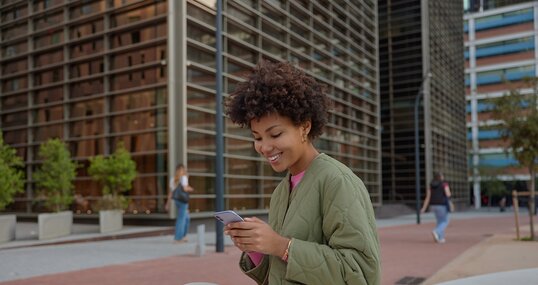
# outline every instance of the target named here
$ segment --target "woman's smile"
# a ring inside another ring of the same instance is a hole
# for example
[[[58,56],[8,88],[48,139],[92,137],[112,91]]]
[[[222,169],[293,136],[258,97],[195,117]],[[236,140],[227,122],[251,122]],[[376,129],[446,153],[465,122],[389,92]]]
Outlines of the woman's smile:
[[[268,157],[269,162],[273,164],[273,163],[277,163],[279,158],[282,156],[282,153],[277,153],[279,154],[273,155]]]

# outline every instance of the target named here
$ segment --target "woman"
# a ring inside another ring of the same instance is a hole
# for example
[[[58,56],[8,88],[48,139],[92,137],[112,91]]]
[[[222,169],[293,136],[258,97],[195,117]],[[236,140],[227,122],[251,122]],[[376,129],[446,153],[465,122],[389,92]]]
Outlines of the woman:
[[[264,157],[275,171],[288,173],[271,195],[268,224],[257,218],[245,218],[245,222],[231,223],[225,227],[225,234],[230,236],[236,247],[243,251],[240,261],[240,269],[259,284],[380,284],[379,246],[373,210],[367,190],[361,180],[346,166],[325,154],[320,154],[313,144],[314,140],[322,134],[322,130],[328,119],[328,99],[324,91],[324,87],[303,72],[287,63],[271,63],[263,60],[255,68],[247,81],[240,84],[227,100],[227,113],[233,122],[250,129],[254,139],[255,150]]]
[[[432,233],[435,242],[440,243],[446,243],[445,234],[445,230],[448,225],[449,221],[448,210],[448,200],[451,196],[451,192],[447,182],[444,181],[444,176],[440,173],[435,173],[434,178],[431,183],[429,188],[427,190],[426,195],[423,206],[421,210],[422,213],[426,212],[429,205],[430,209],[434,212],[436,219],[436,226]]]
[[[169,190],[167,202],[164,208],[168,211],[172,200],[174,201],[177,210],[177,214],[175,228],[175,234],[174,238],[175,242],[181,242],[179,243],[187,242],[186,236],[188,232],[190,221],[190,217],[188,213],[188,203],[180,202],[182,201],[172,199],[172,195],[179,182],[183,187],[186,192],[192,192],[195,190],[189,185],[187,171],[183,164],[177,164],[175,171],[175,175],[170,179],[169,186],[170,192]]]

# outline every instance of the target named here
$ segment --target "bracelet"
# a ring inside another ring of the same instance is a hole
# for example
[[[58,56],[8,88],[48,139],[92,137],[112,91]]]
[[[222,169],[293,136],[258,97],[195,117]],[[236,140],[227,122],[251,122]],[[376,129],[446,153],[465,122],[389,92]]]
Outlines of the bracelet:
[[[289,250],[292,240],[290,239],[287,245],[287,247],[282,257],[281,258],[282,261],[287,262],[288,260]]]

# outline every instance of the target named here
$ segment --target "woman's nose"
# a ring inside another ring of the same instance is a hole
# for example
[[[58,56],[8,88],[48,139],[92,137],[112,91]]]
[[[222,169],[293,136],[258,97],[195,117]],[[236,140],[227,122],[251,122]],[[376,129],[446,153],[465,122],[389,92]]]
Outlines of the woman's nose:
[[[264,155],[271,152],[273,149],[272,144],[265,142],[259,142],[258,144],[258,148],[257,148],[259,153],[263,155]]]

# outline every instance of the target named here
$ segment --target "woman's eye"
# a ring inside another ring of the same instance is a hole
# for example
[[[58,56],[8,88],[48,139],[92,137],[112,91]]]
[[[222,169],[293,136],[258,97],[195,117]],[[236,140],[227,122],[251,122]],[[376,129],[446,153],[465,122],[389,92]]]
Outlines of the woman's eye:
[[[261,137],[254,137],[254,140],[257,141],[261,141]]]
[[[282,133],[277,133],[279,134],[271,135],[272,138],[276,138],[280,136]]]

